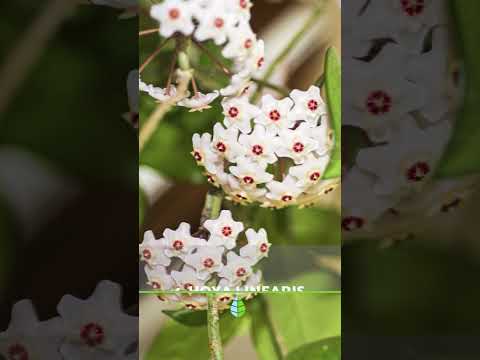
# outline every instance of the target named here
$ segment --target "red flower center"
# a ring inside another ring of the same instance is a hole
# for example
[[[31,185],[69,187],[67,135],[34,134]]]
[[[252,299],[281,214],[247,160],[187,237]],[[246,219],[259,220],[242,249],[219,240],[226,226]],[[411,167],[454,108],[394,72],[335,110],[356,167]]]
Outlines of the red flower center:
[[[305,148],[305,147],[302,143],[298,142],[294,144],[293,147],[294,152],[299,153],[303,152]]]
[[[226,152],[226,146],[223,142],[219,142],[216,144],[216,148],[218,151],[223,153]]]
[[[215,264],[213,259],[212,258],[208,258],[203,261],[203,263],[204,267],[208,268],[212,268],[214,265]]]
[[[154,282],[151,283],[152,288],[155,289],[160,289],[161,287],[159,283],[154,281]]]
[[[184,244],[183,241],[179,240],[175,240],[173,243],[173,248],[178,251],[182,250],[184,248]]]
[[[152,255],[150,250],[148,249],[144,249],[142,253],[143,257],[147,260],[151,259],[151,257]]]
[[[424,162],[417,162],[407,169],[406,176],[409,181],[418,182],[423,180],[430,172],[430,167],[428,163]]]
[[[418,15],[422,13],[425,7],[424,0],[400,0],[403,11],[409,16],[414,16]]]
[[[281,199],[283,200],[281,201],[288,202],[289,202],[293,200],[293,197],[290,195],[284,195]]]
[[[193,290],[194,286],[192,283],[185,283],[184,285],[184,289],[187,290]]]
[[[209,175],[207,175],[207,181],[212,184],[215,184],[216,182],[215,178],[213,176]]]
[[[169,13],[169,17],[173,20],[175,20],[179,18],[180,16],[180,10],[177,8],[174,8],[170,9]]]
[[[216,18],[214,22],[215,27],[220,28],[222,28],[223,27],[225,22],[224,21],[222,18]]]
[[[313,99],[311,99],[308,103],[308,107],[311,111],[315,111],[318,109],[318,105],[319,106],[317,101]]]
[[[8,359],[11,360],[27,360],[29,359],[29,355],[26,349],[23,345],[19,344],[14,344],[9,347],[7,351],[8,353]]]
[[[253,44],[253,40],[251,39],[247,39],[246,41],[245,39],[244,46],[246,49],[250,49],[251,48]]]
[[[84,343],[91,347],[97,346],[103,343],[105,336],[103,328],[99,325],[95,323],[88,323],[87,325],[83,326],[80,332],[80,336]]]
[[[224,226],[222,230],[222,234],[227,237],[231,235],[233,232],[232,228],[229,226]]]
[[[241,267],[237,269],[236,273],[237,277],[241,277],[245,276],[247,271],[246,270],[245,268]]]
[[[390,95],[384,91],[380,90],[377,90],[370,93],[368,97],[366,102],[366,106],[369,112],[373,115],[382,115],[389,112],[392,106],[392,99]]]
[[[265,60],[264,57],[262,57],[258,60],[257,65],[257,67],[260,68],[263,66]]]
[[[219,301],[224,302],[229,302],[231,299],[232,298],[228,296],[224,296],[220,298],[219,297]]]
[[[365,224],[365,220],[361,218],[353,216],[348,216],[350,217],[345,217],[342,221],[342,228],[346,231],[351,231],[362,228]]]
[[[236,107],[231,107],[228,111],[229,116],[233,118],[237,117],[239,113],[239,109]]]
[[[254,178],[250,176],[245,176],[243,179],[244,183],[248,184],[250,185],[254,183]]]
[[[272,121],[276,121],[280,120],[281,116],[281,115],[278,110],[272,110],[271,112],[270,110],[269,117]]]
[[[315,172],[310,175],[310,180],[314,182],[318,181],[321,175],[320,172]]]
[[[254,145],[252,148],[252,152],[256,155],[262,155],[263,153],[263,147],[260,145]]]
[[[194,310],[198,307],[196,305],[192,304],[188,304],[184,305],[190,310]]]
[[[240,0],[240,7],[245,9],[246,8],[248,7],[248,0]]]
[[[264,243],[262,243],[260,247],[260,251],[263,253],[266,253],[268,250],[268,244]]]
[[[193,154],[194,159],[198,162],[201,162],[202,160],[203,159],[201,154],[197,151],[196,150]]]

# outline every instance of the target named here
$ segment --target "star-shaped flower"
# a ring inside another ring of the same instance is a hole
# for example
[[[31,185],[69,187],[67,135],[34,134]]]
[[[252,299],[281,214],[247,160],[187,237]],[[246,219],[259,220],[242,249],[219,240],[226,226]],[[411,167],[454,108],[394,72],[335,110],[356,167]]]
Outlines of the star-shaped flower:
[[[185,264],[182,271],[178,271],[172,270],[171,275],[176,283],[177,287],[181,290],[185,290],[190,291],[195,289],[193,288],[204,286],[207,281],[208,281],[209,277],[205,278],[202,276],[200,277],[197,271],[193,268]]]
[[[152,231],[145,232],[143,242],[139,246],[139,251],[142,261],[146,262],[148,265],[153,266],[160,265],[167,266],[170,264],[171,260],[165,253],[166,248],[164,242],[156,239]]]
[[[165,254],[170,257],[178,257],[184,259],[186,255],[190,254],[193,249],[200,243],[200,239],[191,236],[190,229],[190,224],[182,222],[179,226],[177,230],[166,229],[163,234],[163,239],[161,239],[165,247]]]
[[[268,133],[265,127],[261,125],[256,125],[252,133],[247,135],[242,133],[239,138],[239,143],[243,146],[251,159],[262,164],[271,164],[276,162],[277,158],[275,154],[275,148],[274,135]]]
[[[237,128],[233,127],[225,129],[221,123],[216,123],[214,127],[213,132],[212,149],[219,157],[227,159],[231,162],[235,162],[237,158],[243,155],[243,149],[238,142],[239,132]]]
[[[290,94],[290,96],[293,100],[295,104],[292,110],[289,115],[292,121],[294,122],[299,120],[303,120],[307,122],[312,126],[316,126],[320,117],[327,114],[326,107],[321,97],[319,88],[315,86],[311,86],[307,91],[293,90]]]
[[[292,127],[293,123],[289,115],[293,105],[293,101],[289,98],[278,100],[269,95],[264,95],[261,101],[261,113],[254,119],[255,123],[264,125],[270,133],[276,134],[285,129]]]
[[[247,97],[236,97],[234,98],[226,98],[222,101],[223,113],[225,115],[224,124],[229,128],[235,128],[239,129],[243,133],[251,133],[251,120],[259,114],[260,110],[255,106],[250,103]]]
[[[293,159],[296,164],[302,164],[310,157],[311,153],[317,149],[319,145],[318,142],[310,137],[311,129],[307,124],[303,123],[294,130],[288,129],[282,130],[276,140],[276,154],[280,157],[287,157]]]
[[[190,108],[190,112],[200,111],[201,112],[206,109],[212,108],[209,104],[215,100],[219,95],[219,91],[215,91],[206,94],[198,93],[192,97],[183,99],[176,104],[184,107]]]
[[[242,257],[231,251],[227,253],[227,263],[218,274],[221,278],[225,278],[227,280],[230,287],[235,287],[239,285],[249,277],[252,273],[251,263],[247,260]]]
[[[195,27],[192,18],[192,7],[190,3],[182,0],[165,0],[163,3],[154,5],[151,8],[150,13],[151,17],[158,21],[160,24],[160,30],[159,28],[160,35],[166,38],[170,37],[177,32],[187,36],[192,34]]]
[[[269,250],[271,245],[268,241],[266,230],[262,228],[257,233],[252,229],[248,229],[246,232],[246,236],[249,243],[240,249],[240,255],[251,260],[256,263],[259,260],[265,257],[268,257]]]
[[[248,187],[254,187],[257,185],[269,182],[273,179],[273,175],[267,172],[266,171],[266,164],[263,166],[259,164],[255,163],[250,160],[246,158],[238,158],[236,166],[231,166],[229,169],[232,174],[237,177],[243,186]]]
[[[244,228],[243,224],[241,222],[237,222],[233,220],[231,212],[227,210],[222,210],[218,218],[214,220],[212,219],[206,220],[203,225],[210,233],[210,237],[208,243],[214,246],[223,246],[227,249],[233,249],[236,245],[236,240],[240,232],[242,232]]]
[[[185,263],[193,267],[197,272],[197,278],[204,280],[210,277],[213,273],[217,272],[222,269],[223,265],[222,261],[222,257],[224,252],[224,248],[215,246],[205,241],[202,246],[198,247],[195,253],[185,256]]]

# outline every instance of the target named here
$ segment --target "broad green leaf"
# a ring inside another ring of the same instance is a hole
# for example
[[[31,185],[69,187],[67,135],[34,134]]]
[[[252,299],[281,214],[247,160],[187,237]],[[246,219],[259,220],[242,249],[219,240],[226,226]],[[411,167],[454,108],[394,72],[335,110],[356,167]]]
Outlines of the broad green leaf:
[[[267,302],[264,295],[258,295],[257,298],[249,303],[249,313],[252,320],[250,332],[256,350],[258,355],[261,359],[280,360],[282,359],[282,355],[270,317],[272,315],[269,310]]]
[[[303,360],[307,359],[324,360],[341,360],[341,337],[335,337],[311,343],[304,345],[290,353],[286,358],[286,360]]]
[[[437,176],[442,178],[446,177],[459,176],[480,172],[480,157],[478,154],[480,150],[480,146],[478,140],[480,137],[480,127],[478,121],[478,109],[480,89],[480,68],[478,65],[480,61],[480,48],[478,45],[478,40],[480,36],[480,26],[478,26],[478,15],[480,12],[480,1],[469,1],[465,2],[451,1],[452,7],[456,19],[457,31],[457,39],[465,67],[466,79],[466,92],[463,107],[458,115],[458,119],[454,129],[453,136],[448,146],[440,167],[437,171]]]
[[[334,133],[335,143],[330,162],[324,174],[323,178],[327,179],[336,178],[341,176],[341,68],[338,56],[336,52],[333,48],[329,48],[327,51],[325,63],[325,83],[326,97],[331,123]]]
[[[207,315],[206,311],[194,311],[187,309],[183,309],[179,310],[175,310],[171,311],[169,310],[165,310],[162,312],[177,322],[184,325],[189,326],[206,326],[207,322]]]
[[[177,360],[193,359],[198,360],[209,360],[208,341],[208,332],[206,326],[201,326],[195,327],[183,325],[175,321],[170,319],[166,323],[161,329],[145,357],[146,360],[156,360],[160,359]],[[241,334],[249,322],[248,317],[238,319],[231,316],[221,316],[220,321],[220,326],[222,338],[224,345],[232,338],[236,335]]]

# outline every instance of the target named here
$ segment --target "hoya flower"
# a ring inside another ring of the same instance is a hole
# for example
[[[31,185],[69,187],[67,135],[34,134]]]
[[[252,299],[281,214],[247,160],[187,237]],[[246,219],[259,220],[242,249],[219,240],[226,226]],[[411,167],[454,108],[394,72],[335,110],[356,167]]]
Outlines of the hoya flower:
[[[0,333],[0,357],[5,359],[36,360],[47,359],[58,360],[62,359],[59,349],[64,337],[64,331],[61,320],[58,318],[40,322],[37,317],[36,313],[30,300],[21,300],[13,306],[10,323],[7,329]]]
[[[192,7],[189,3],[182,0],[165,0],[163,3],[154,5],[151,8],[150,13],[151,17],[158,21],[160,23],[160,27],[159,31],[162,36],[167,38],[178,32],[184,35],[191,35],[195,28],[192,17]]]
[[[244,228],[242,223],[234,220],[230,211],[222,210],[216,219],[208,219],[204,223],[200,232],[204,238],[193,238],[194,245],[186,256],[180,257],[173,253],[165,254],[172,260],[168,266],[147,264],[145,268],[146,282],[149,287],[159,292],[159,300],[181,303],[188,309],[197,310],[205,309],[207,305],[207,297],[201,293],[201,287],[206,286],[218,288],[221,294],[223,289],[226,293],[238,286],[258,286],[261,281],[261,271],[254,272],[259,261],[266,256],[271,245],[268,241],[266,231],[262,229],[257,232],[247,228],[246,235],[249,242],[239,254],[237,240]],[[233,298],[224,294],[218,297],[219,307],[225,309]],[[255,255],[255,250],[248,247],[253,245],[258,248],[259,254]],[[241,298],[249,298],[251,294],[241,294]],[[189,227],[184,226],[185,233],[189,233]]]
[[[222,101],[223,113],[225,115],[224,124],[229,128],[235,128],[239,129],[243,133],[251,133],[251,120],[255,117],[259,115],[260,109],[250,103],[247,97],[237,97],[235,98],[225,99]]]
[[[165,247],[164,253],[169,257],[175,257],[183,258],[191,252],[199,243],[199,239],[191,236],[190,229],[190,224],[182,222],[179,226],[177,230],[166,229],[163,234],[163,238],[161,240]]]
[[[225,58],[232,59],[238,58],[242,59],[246,59],[252,52],[257,41],[256,35],[251,28],[249,22],[241,21],[238,28],[230,28],[229,39],[228,44],[223,48],[222,53]]]
[[[241,204],[257,203],[270,208],[276,208],[294,205],[304,206],[315,203],[324,193],[324,188],[316,185],[322,182],[323,173],[330,161],[330,153],[334,143],[328,119],[323,110],[313,111],[308,106],[308,102],[315,99],[319,107],[323,105],[318,88],[312,87],[305,92],[295,91],[291,93],[299,101],[298,105],[292,98],[276,99],[269,95],[264,97],[261,108],[249,103],[246,97],[227,99],[222,101],[225,116],[224,123],[226,128],[219,123],[215,124],[211,148],[214,155],[206,162],[196,161],[205,168],[208,181],[224,190],[229,200]],[[201,160],[201,154],[198,150],[200,142],[206,149],[211,137],[207,134],[195,134],[194,139],[194,150]],[[294,168],[307,162],[306,167]],[[297,115],[292,118],[290,114],[295,111]],[[252,127],[252,121],[257,124]]]
[[[185,107],[190,108],[190,112],[199,111],[203,111],[212,107],[208,105],[212,102],[219,96],[219,91],[215,91],[207,94],[197,93],[192,97],[183,99],[184,100],[179,101],[177,105]]]
[[[309,137],[308,133],[312,129],[303,123],[295,130],[285,129],[281,131],[277,139],[276,154],[280,157],[284,157],[291,158],[296,164],[300,164],[304,163],[306,159],[310,157],[311,153],[318,148],[319,145],[317,141]]]
[[[210,173],[216,173],[216,166],[215,162],[217,159],[214,154],[212,148],[212,139],[211,135],[206,133],[201,136],[198,134],[194,134],[192,138],[193,148],[192,155],[199,166],[200,165],[204,166]]]
[[[158,265],[162,265],[167,266],[170,264],[170,259],[165,253],[166,248],[164,242],[156,239],[152,231],[145,232],[143,242],[139,246],[141,260],[152,266]]]
[[[255,118],[255,122],[264,125],[269,132],[278,133],[282,130],[290,128],[293,124],[290,115],[290,111],[294,104],[291,98],[286,98],[278,100],[269,95],[264,95],[261,101],[261,113]]]
[[[317,125],[316,123],[322,115],[326,115],[327,113],[325,104],[322,99],[320,93],[320,89],[315,86],[311,86],[307,91],[293,90],[290,95],[291,99],[293,100],[295,105],[289,115],[293,121],[302,120],[309,122],[313,122],[313,126]]]
[[[244,95],[248,91],[251,82],[250,75],[248,72],[243,71],[243,72],[233,75],[230,82],[226,87],[221,89],[220,92],[221,95],[227,97],[234,97]]]
[[[204,41],[210,39],[212,39],[216,45],[222,45],[228,41],[228,34],[232,31],[235,24],[236,18],[233,14],[229,13],[224,9],[222,12],[221,5],[217,7],[220,11],[214,11],[210,8],[202,9],[198,15],[199,19],[199,25],[195,32],[195,38],[199,41]],[[216,3],[220,5],[220,2]]]
[[[244,230],[244,225],[240,222],[234,221],[232,217],[231,212],[226,210],[222,210],[218,218],[214,220],[212,219],[206,220],[203,225],[210,233],[210,237],[209,241],[216,246],[223,246],[227,249],[230,250],[234,248],[236,244],[236,239],[240,233]]]
[[[265,229],[260,229],[257,233],[252,229],[248,229],[246,232],[246,236],[249,243],[240,249],[240,255],[243,257],[248,258],[252,260],[257,260],[264,257],[268,257],[269,250],[271,245],[268,241],[267,236]]]
[[[140,81],[140,91],[148,93],[148,94],[159,102],[165,102],[171,99],[176,96],[177,92],[176,88],[172,85],[167,88],[164,88],[156,87],[150,84],[147,84],[142,81]]]
[[[138,318],[125,314],[122,308],[121,291],[120,286],[109,281],[102,281],[96,288],[92,295],[88,299],[82,300],[69,295],[63,297],[57,307],[66,329],[66,338],[60,349],[62,355],[67,359],[110,359],[121,358],[130,345],[136,341],[138,329]]]

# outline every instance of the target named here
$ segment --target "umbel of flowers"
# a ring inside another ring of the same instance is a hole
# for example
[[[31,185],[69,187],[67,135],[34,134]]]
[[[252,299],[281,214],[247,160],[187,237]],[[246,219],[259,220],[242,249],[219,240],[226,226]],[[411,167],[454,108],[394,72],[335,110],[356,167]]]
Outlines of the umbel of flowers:
[[[263,97],[259,107],[250,103],[247,96],[226,99],[222,102],[224,118],[223,123],[218,123],[214,126],[213,134],[193,135],[193,156],[199,165],[204,167],[209,182],[216,186],[221,187],[232,201],[243,204],[258,203],[265,207],[278,208],[293,205],[304,206],[314,204],[324,195],[332,191],[338,181],[323,180],[323,174],[330,160],[330,156],[334,141],[327,117],[326,107],[321,97],[319,87],[311,86],[307,91],[293,90],[288,98],[276,99],[269,95]]]
[[[230,211],[223,209],[217,219],[206,220],[202,227],[208,232],[208,237],[200,237],[192,236],[189,223],[181,223],[176,230],[166,229],[160,239],[156,238],[152,231],[147,231],[139,248],[141,260],[146,263],[145,271],[150,287],[161,292],[170,292],[159,296],[160,300],[176,302],[181,302],[189,309],[195,310],[206,309],[208,300],[206,295],[193,292],[203,286],[225,289],[225,293],[219,292],[216,296],[220,309],[228,308],[228,304],[233,300],[233,291],[238,288],[247,289],[259,286],[263,275],[260,270],[254,270],[260,260],[268,256],[270,246],[265,229],[257,231],[248,228],[245,232],[247,243],[242,245],[237,239],[244,230],[244,225],[240,222],[234,221]],[[253,296],[248,293],[240,293],[238,298],[243,298]]]
[[[249,23],[252,4],[250,0],[166,0],[161,3],[152,6],[150,10],[151,17],[159,22],[159,35],[166,40],[161,45],[165,44],[170,40],[175,40],[177,45],[169,77],[166,85],[162,87],[147,84],[140,80],[140,90],[147,93],[158,101],[163,102],[178,96],[177,89],[173,84],[173,80],[176,62],[185,62],[185,52],[180,53],[178,44],[190,42],[197,47],[211,59],[214,65],[228,77],[230,82],[226,87],[207,93],[202,93],[197,84],[194,71],[191,77],[192,92],[177,100],[177,104],[194,110],[202,110],[218,96],[235,96],[242,93],[249,86],[250,78],[264,66],[264,44],[262,40],[258,40]],[[207,42],[212,42],[221,49],[221,53],[224,59],[219,59],[208,49]],[[232,65],[227,67],[222,60]]]

